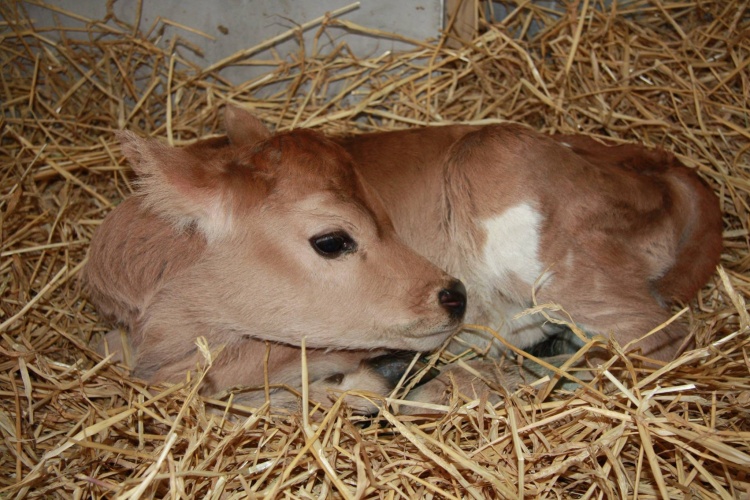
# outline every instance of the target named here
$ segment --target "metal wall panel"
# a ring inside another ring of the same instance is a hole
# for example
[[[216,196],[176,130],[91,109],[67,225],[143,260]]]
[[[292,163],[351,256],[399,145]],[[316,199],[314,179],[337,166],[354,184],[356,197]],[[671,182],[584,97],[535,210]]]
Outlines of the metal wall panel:
[[[160,45],[166,47],[176,35],[199,47],[203,53],[202,58],[183,47],[181,53],[201,66],[206,66],[240,50],[252,47],[329,12],[352,4],[353,0],[222,0],[215,1],[197,0],[144,0],[140,24],[141,31],[147,31],[159,17],[199,30],[215,38],[211,40],[178,27],[166,26]],[[359,7],[344,14],[340,18],[371,28],[392,32],[418,40],[438,37],[442,24],[442,0],[359,0]],[[352,36],[340,29],[329,29],[322,42],[329,47],[344,38],[355,53],[362,57],[405,48],[410,45],[383,38]],[[92,19],[100,19],[106,15],[106,2],[102,0],[47,0],[47,3]],[[72,18],[29,3],[26,7],[39,26],[50,25],[55,19],[65,26],[83,26]],[[114,3],[114,11],[118,17],[132,24],[137,18],[138,0],[121,0]],[[268,68],[234,68],[223,74],[236,83],[267,72]],[[300,50],[298,42],[291,39],[274,46],[280,56]],[[316,29],[312,28],[305,33],[305,43],[309,54]],[[256,55],[258,59],[271,59],[272,55],[268,51]]]

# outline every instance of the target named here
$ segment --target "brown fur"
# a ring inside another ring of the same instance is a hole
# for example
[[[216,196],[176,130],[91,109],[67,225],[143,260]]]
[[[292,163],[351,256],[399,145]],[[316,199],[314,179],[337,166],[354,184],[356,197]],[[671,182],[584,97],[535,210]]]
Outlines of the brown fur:
[[[522,279],[523,269],[514,270],[500,283],[484,272],[484,250],[491,241],[483,222],[525,202],[541,217],[535,258],[548,273],[538,284],[538,300],[559,302],[590,333],[612,334],[622,345],[635,340],[668,318],[671,300],[689,300],[711,275],[721,253],[721,218],[716,198],[696,174],[665,152],[636,145],[606,146],[584,136],[545,136],[518,125],[438,127],[338,138],[333,142],[305,129],[272,136],[255,117],[231,107],[226,115],[229,140],[213,139],[178,150],[125,133],[122,147],[140,178],[139,195],[125,201],[105,221],[92,244],[86,278],[92,301],[131,331],[138,374],[154,380],[174,380],[199,360],[193,342],[200,334],[227,347],[211,373],[208,387],[212,392],[233,385],[257,385],[262,382],[261,361],[271,341],[272,383],[299,383],[298,344],[307,337],[314,391],[322,397],[329,388],[364,387],[383,393],[390,387],[366,366],[373,349],[431,350],[458,327],[434,297],[452,280],[438,268],[464,280],[470,295],[466,321],[491,323],[497,309],[520,310],[530,304],[533,282]],[[359,253],[329,262],[312,252],[306,241],[316,232],[336,226],[357,234]],[[686,333],[678,324],[634,346],[657,358],[670,359]],[[523,347],[539,339],[540,320],[506,330],[508,339]],[[418,392],[428,398],[445,385],[445,376]],[[416,256],[400,240],[427,259]]]

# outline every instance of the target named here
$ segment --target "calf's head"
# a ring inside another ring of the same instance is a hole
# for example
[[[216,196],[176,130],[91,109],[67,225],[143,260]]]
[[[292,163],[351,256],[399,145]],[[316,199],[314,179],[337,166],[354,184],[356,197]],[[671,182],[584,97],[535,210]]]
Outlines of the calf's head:
[[[245,336],[298,345],[304,336],[309,347],[332,348],[382,348],[420,350],[434,349],[459,327],[465,307],[464,286],[404,245],[397,236],[381,200],[362,179],[345,150],[314,131],[300,130],[272,135],[253,116],[236,109],[229,109],[226,117],[229,139],[213,139],[182,148],[175,148],[125,132],[121,136],[124,151],[139,177],[139,189],[144,204],[179,230],[195,231],[207,240],[206,250],[195,266],[164,285],[143,317],[141,335],[155,329],[162,332],[184,328],[226,342]]]

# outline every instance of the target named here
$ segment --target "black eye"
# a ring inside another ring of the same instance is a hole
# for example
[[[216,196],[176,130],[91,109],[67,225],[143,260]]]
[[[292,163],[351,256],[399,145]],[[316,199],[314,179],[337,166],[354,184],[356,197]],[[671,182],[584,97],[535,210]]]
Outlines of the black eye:
[[[326,258],[336,258],[342,255],[356,251],[357,245],[350,235],[342,231],[329,233],[314,237],[310,239],[311,246],[315,249],[318,254]]]

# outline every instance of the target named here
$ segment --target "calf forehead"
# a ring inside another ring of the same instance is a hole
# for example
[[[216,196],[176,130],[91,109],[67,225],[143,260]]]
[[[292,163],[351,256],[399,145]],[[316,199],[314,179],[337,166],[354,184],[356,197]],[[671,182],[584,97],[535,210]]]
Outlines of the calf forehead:
[[[256,150],[265,161],[275,165],[282,173],[302,175],[303,177],[323,179],[329,178],[349,184],[354,184],[354,170],[351,157],[344,149],[321,134],[310,130],[301,129],[279,134],[262,143]]]
[[[380,198],[359,174],[351,157],[340,145],[313,131],[301,129],[286,133],[280,134],[266,141],[261,154],[276,165],[277,179],[276,194],[285,200],[309,200],[304,205],[307,209],[327,207],[349,207],[359,215],[371,219],[380,233],[385,229],[393,227]]]

